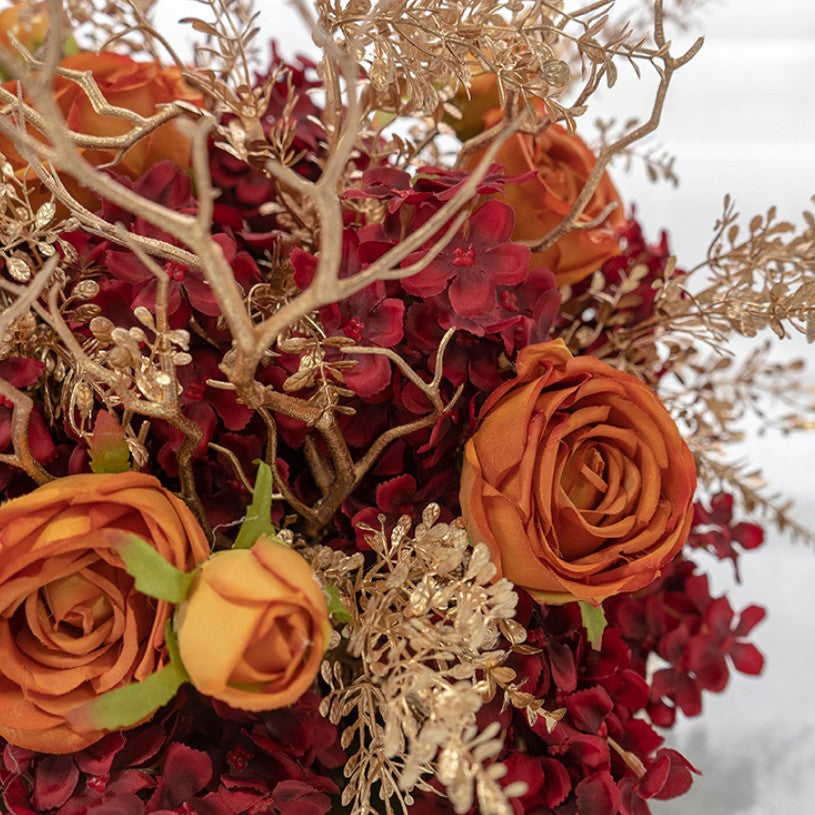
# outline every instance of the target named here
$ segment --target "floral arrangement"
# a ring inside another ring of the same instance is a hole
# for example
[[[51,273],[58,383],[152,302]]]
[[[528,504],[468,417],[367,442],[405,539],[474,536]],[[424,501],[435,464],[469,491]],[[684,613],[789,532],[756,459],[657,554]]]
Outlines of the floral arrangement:
[[[767,522],[811,540],[749,466],[727,455],[748,410],[785,432],[814,426],[798,363],[773,363],[768,343],[740,364],[727,355],[730,337],[800,332],[815,340],[815,215],[795,226],[770,211],[743,224],[728,198],[705,261],[686,271],[672,256],[667,235],[652,243],[609,174],[611,162],[637,160],[636,146],[656,129],[674,75],[702,46],[675,54],[665,27],[688,24],[691,2],[653,0],[623,12],[614,1],[370,0],[300,4],[320,57],[288,62],[267,46],[251,0],[206,0],[188,23],[195,54],[185,59],[157,24],[150,1],[52,0],[11,5],[0,13],[0,491],[0,664],[1,810],[15,815],[270,814],[648,815],[650,802],[683,795],[699,771],[669,744],[675,717],[700,715],[705,693],[724,691],[731,670],[759,675],[764,659],[749,637],[766,612],[755,604],[735,612],[726,597],[711,594],[704,564],[761,546]],[[656,91],[643,119],[592,129],[587,114],[593,93],[628,68],[656,76]],[[673,162],[645,153],[650,174],[673,179]],[[783,391],[784,415],[767,415],[761,396]]]

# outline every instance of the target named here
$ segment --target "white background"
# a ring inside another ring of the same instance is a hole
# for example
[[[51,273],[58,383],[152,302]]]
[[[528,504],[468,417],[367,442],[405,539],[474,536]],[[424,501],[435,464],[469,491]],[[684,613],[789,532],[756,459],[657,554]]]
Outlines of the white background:
[[[680,188],[649,184],[641,173],[614,176],[626,201],[636,203],[640,219],[653,239],[661,227],[670,227],[671,241],[681,265],[691,266],[702,259],[725,193],[731,193],[747,218],[776,204],[782,216],[796,219],[815,191],[815,2],[802,0],[711,0],[701,18],[707,42],[696,59],[676,76],[657,138],[676,156]],[[815,551],[771,531],[765,548],[742,557],[743,585],[734,586],[730,569],[712,567],[714,587],[727,592],[736,611],[754,601],[768,606],[770,618],[755,631],[755,639],[768,659],[764,676],[759,680],[735,675],[725,695],[707,695],[702,718],[683,722],[667,735],[668,745],[677,747],[704,773],[687,796],[667,804],[653,803],[654,815],[805,815],[815,811],[815,638]],[[772,486],[798,501],[798,517],[815,527],[815,436],[752,438],[743,448],[765,472]],[[264,29],[277,39],[284,55],[314,51],[295,11],[283,0],[262,1]],[[646,85],[623,80],[593,109],[592,116],[646,114]],[[158,6],[163,28],[171,32],[174,21],[202,8],[184,0],[164,0]],[[779,343],[778,356],[815,356],[804,342]],[[674,32],[677,44],[689,42],[700,32]]]

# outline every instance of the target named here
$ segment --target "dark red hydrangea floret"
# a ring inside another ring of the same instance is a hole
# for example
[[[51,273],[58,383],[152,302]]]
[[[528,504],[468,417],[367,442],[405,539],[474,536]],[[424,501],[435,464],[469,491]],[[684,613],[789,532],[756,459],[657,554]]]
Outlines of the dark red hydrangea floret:
[[[734,500],[732,495],[725,493],[718,493],[711,498],[709,508],[699,501],[694,504],[694,523],[688,543],[691,547],[707,550],[721,560],[728,559],[732,561],[736,579],[740,580],[738,559],[741,550],[749,550],[759,547],[764,541],[764,531],[758,524],[742,521],[734,522],[733,515]]]
[[[341,302],[328,305],[320,310],[321,325],[327,336],[346,337],[361,346],[392,348],[403,340],[405,304],[401,299],[387,296],[384,282],[377,281],[355,293]],[[345,372],[345,384],[364,400],[382,392],[391,382],[391,364],[383,355],[359,355],[354,357],[355,365]],[[341,277],[353,277],[365,268],[366,260],[356,232],[349,229],[344,232]],[[317,258],[299,249],[294,249],[290,257],[294,272],[295,283],[303,290],[310,284],[316,271]]]
[[[184,327],[193,313],[212,318],[220,316],[220,308],[212,291],[199,269],[190,267],[171,259],[162,264],[168,278],[167,295],[167,312],[173,327]],[[134,182],[121,181],[142,196],[183,214],[195,214],[197,204],[189,175],[169,162],[160,162]],[[142,305],[154,313],[159,284],[156,275],[141,262],[132,251],[110,246],[104,254],[104,262],[110,275],[132,287],[131,309]],[[247,252],[239,252],[235,239],[224,231],[213,236],[228,263],[232,266],[237,280],[247,289],[260,280],[259,268]],[[131,232],[172,244],[178,244],[172,237],[140,217],[125,212],[106,202],[102,204],[102,216],[111,223],[120,222]]]
[[[528,647],[509,661],[520,689],[543,700],[546,710],[564,709],[563,719],[551,730],[542,717],[531,727],[524,712],[501,706],[497,699],[484,707],[478,717],[481,726],[497,720],[506,736],[504,752],[497,757],[508,769],[500,783],[524,782],[528,791],[511,802],[516,815],[650,815],[649,801],[676,797],[688,790],[695,768],[676,751],[663,747],[663,739],[643,717],[651,695],[643,664],[624,636],[624,632],[612,623],[605,631],[598,651],[587,642],[578,605],[540,606],[521,591],[516,619],[528,630]],[[442,815],[453,811],[446,799],[421,795],[411,815]],[[662,588],[652,590],[659,597]]]
[[[494,320],[494,313],[499,304],[497,286],[514,286],[524,281],[527,276],[531,250],[509,241],[514,225],[514,212],[510,206],[491,199],[472,214],[459,234],[418,273],[401,281],[402,288],[408,293],[425,299],[447,292],[452,311],[462,317]],[[407,257],[402,263],[406,267],[417,262],[427,253],[423,250]]]

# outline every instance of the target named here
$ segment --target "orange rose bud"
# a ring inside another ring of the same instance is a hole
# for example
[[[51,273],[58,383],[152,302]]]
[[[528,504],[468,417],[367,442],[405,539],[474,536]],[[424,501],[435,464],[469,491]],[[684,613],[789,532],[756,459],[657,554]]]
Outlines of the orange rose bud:
[[[115,474],[84,474],[58,479],[0,507],[0,692],[0,736],[16,746],[51,753],[73,753],[99,740],[106,731],[76,731],[64,718],[68,712],[107,691],[150,676],[167,661],[163,632],[173,606],[140,594],[112,548],[115,539],[110,530],[123,530],[143,537],[172,565],[188,571],[210,554],[206,536],[185,504],[166,490],[150,475],[127,472]]]
[[[316,678],[331,632],[325,595],[307,561],[297,552],[267,536],[261,536],[250,549],[235,549],[217,552],[201,567],[186,601],[177,609],[176,624],[181,660],[195,689],[235,708],[254,711],[276,709],[293,703],[305,693]]]
[[[486,401],[475,434],[466,445],[461,490],[462,512],[471,538],[488,544],[499,573],[544,602],[588,601],[597,604],[609,596],[639,589],[651,583],[684,545],[691,525],[696,476],[693,458],[672,419],[654,392],[639,380],[589,356],[573,357],[561,340],[526,347],[518,356],[516,377],[498,388]]]
[[[550,124],[543,132],[536,136],[516,132],[502,145],[495,158],[509,176],[520,176],[533,171],[535,175],[521,184],[507,184],[501,197],[517,212],[512,239],[516,241],[538,241],[563,220],[581,192],[596,163],[596,157],[580,137],[555,124]],[[608,174],[604,173],[598,186],[578,220],[578,225],[593,222],[612,202],[617,205],[600,226],[569,232],[544,251],[532,253],[530,268],[545,267],[554,272],[559,285],[576,283],[597,271],[606,260],[621,253],[616,233],[625,223],[622,201]],[[485,124],[490,127],[502,117],[502,111],[495,110],[485,116]],[[478,150],[468,160],[469,167],[474,168],[484,153]]]
[[[138,62],[127,56],[109,52],[97,53],[82,53],[62,59],[59,67],[74,71],[91,72],[106,102],[146,117],[157,113],[161,105],[182,100],[199,106],[203,106],[203,96],[186,85],[177,66],[165,67],[153,62]],[[175,122],[170,121],[155,129],[132,146],[110,170],[136,179],[156,163],[167,160],[184,170],[189,168],[191,161],[191,139],[180,130]],[[68,128],[77,133],[106,137],[122,135],[131,131],[133,124],[122,118],[96,112],[89,98],[78,83],[58,75],[54,81],[55,98]],[[18,173],[31,181],[33,199],[49,197],[45,187],[37,193],[39,181],[10,141],[4,136],[0,136],[0,150]],[[99,205],[94,196],[82,188],[71,178],[64,178],[68,190],[83,205],[93,210]],[[82,156],[94,166],[107,166],[115,157],[115,151],[81,148]],[[16,82],[5,83],[3,87],[16,92]]]
[[[445,117],[445,122],[451,126],[460,140],[465,141],[485,131],[485,118],[498,108],[500,101],[500,97],[496,75],[492,73],[474,73],[471,79],[469,90],[462,88],[458,91],[453,99],[453,103],[461,112],[461,118]],[[472,69],[477,70],[475,64]]]

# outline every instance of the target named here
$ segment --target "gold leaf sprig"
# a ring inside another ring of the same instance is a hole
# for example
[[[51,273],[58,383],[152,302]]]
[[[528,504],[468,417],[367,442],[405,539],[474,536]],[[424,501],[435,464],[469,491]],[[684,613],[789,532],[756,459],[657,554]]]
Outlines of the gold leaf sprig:
[[[804,334],[810,342],[815,341],[815,210],[803,212],[803,225],[799,227],[789,221],[779,219],[775,207],[752,217],[746,225],[742,223],[731,197],[724,199],[723,212],[716,223],[706,259],[683,277],[674,278],[660,291],[656,304],[662,329],[673,332],[692,331],[697,337],[716,345],[733,333],[751,337],[769,328],[781,339],[795,333]],[[699,290],[688,283],[704,271],[705,286]]]
[[[389,536],[383,529],[363,528],[377,560],[366,569],[361,554],[350,557],[320,547],[305,553],[323,581],[336,585],[353,616],[323,663],[322,676],[330,688],[320,710],[336,724],[344,724],[342,745],[353,750],[346,764],[343,803],[360,815],[377,812],[373,802],[376,787],[388,814],[407,812],[414,789],[434,790],[427,780],[434,777],[444,786],[457,814],[466,812],[477,802],[482,815],[511,815],[510,798],[525,793],[525,784],[499,785],[506,768],[497,758],[504,746],[497,722],[479,732],[475,715],[500,687],[507,702],[528,710],[530,718],[545,717],[552,728],[563,713],[544,711],[539,700],[513,686],[515,672],[503,663],[525,638],[525,630],[513,620],[518,596],[505,578],[494,582],[495,570],[486,545],[471,546],[461,522],[439,523],[440,507],[429,505],[411,534],[412,520],[404,515]]]

